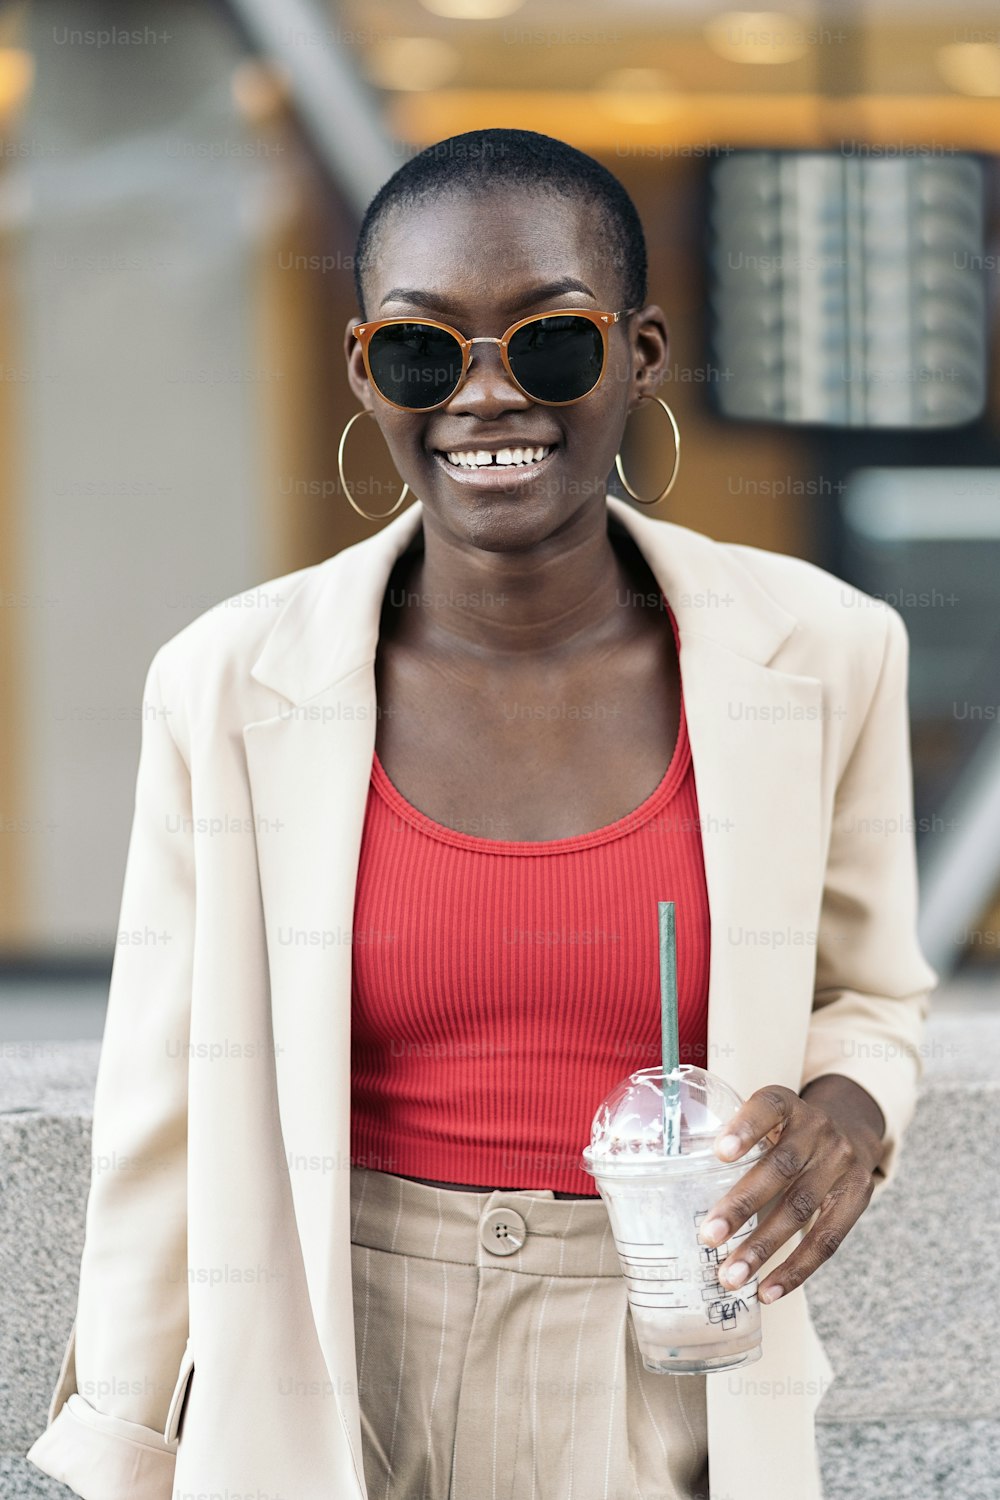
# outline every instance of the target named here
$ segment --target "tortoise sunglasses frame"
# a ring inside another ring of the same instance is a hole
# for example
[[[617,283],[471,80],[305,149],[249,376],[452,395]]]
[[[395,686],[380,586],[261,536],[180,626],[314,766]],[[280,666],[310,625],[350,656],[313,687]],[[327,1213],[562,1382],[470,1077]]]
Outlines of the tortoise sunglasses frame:
[[[505,370],[516,387],[533,401],[550,406],[568,406],[590,395],[602,382],[607,371],[608,329],[622,318],[638,310],[634,307],[612,312],[572,307],[557,309],[525,317],[512,324],[501,337],[479,336],[469,339],[451,325],[427,317],[396,317],[372,320],[355,326],[351,331],[361,344],[369,383],[383,401],[399,410],[426,412],[438,409],[452,399],[467,378],[473,345],[479,343],[492,343],[498,345]],[[511,366],[508,351],[509,342],[519,330],[535,321],[561,316],[581,317],[592,322],[600,331],[602,339],[602,365],[598,378],[588,391],[566,401],[548,401],[534,395],[521,384]],[[453,337],[461,349],[462,369],[454,388],[441,400],[429,406],[407,406],[391,400],[380,390],[372,375],[369,360],[369,344],[372,337],[382,327],[400,324],[427,326],[445,331]]]

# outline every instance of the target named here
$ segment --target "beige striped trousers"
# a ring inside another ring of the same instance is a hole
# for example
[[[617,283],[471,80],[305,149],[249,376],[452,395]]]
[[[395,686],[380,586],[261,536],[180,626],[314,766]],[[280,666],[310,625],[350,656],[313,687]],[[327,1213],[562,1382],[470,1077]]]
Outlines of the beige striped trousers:
[[[656,1374],[645,1371],[637,1345],[609,1221],[602,1199],[555,1199],[550,1190],[472,1192],[432,1187],[391,1173],[351,1167],[353,1304],[365,1475],[369,1500],[708,1500],[705,1376]]]

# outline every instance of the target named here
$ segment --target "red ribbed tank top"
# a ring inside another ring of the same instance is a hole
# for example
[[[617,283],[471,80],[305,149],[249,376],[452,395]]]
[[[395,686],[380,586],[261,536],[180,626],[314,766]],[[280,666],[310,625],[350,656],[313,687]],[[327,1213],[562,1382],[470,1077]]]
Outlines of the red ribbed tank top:
[[[353,928],[351,1163],[413,1177],[507,1188],[541,1188],[596,1197],[595,1180],[577,1164],[597,1108],[610,1089],[628,1074],[660,1060],[660,1006],[657,901],[675,901],[680,1060],[706,1067],[710,927],[696,790],[682,690],[678,739],[661,782],[637,808],[613,823],[580,835],[543,841],[494,840],[451,829],[427,817],[401,795],[374,754],[360,853]],[[666,605],[679,649],[677,623]]]

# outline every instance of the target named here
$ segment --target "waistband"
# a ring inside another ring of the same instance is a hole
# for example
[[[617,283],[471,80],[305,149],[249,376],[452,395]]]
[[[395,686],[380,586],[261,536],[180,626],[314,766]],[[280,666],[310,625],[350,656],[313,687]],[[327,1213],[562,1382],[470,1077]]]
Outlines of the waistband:
[[[391,1173],[360,1166],[351,1166],[351,1241],[354,1245],[416,1257],[542,1275],[600,1277],[621,1277],[621,1269],[607,1212],[602,1199],[554,1199],[552,1189],[469,1191],[434,1187]]]

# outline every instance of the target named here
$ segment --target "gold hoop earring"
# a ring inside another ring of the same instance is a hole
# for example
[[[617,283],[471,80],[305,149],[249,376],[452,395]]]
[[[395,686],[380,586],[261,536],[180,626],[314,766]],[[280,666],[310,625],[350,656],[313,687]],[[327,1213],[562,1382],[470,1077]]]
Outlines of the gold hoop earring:
[[[350,490],[345,477],[343,465],[343,454],[348,433],[354,422],[360,417],[366,415],[374,416],[374,410],[363,408],[349,419],[342,432],[338,449],[338,468],[341,485],[349,502],[358,513],[367,519],[381,519],[389,516],[399,509],[409,490],[408,484],[404,483],[403,490],[395,503],[388,511],[375,515],[368,513],[358,506],[351,495]]]
[[[666,487],[653,500],[645,500],[632,489],[625,476],[622,465],[620,450],[615,456],[615,464],[618,475],[627,493],[635,500],[644,505],[651,506],[656,505],[668,495],[675,482],[679,470],[680,456],[680,433],[675,417],[666,401],[652,393],[647,393],[640,399],[656,401],[666,413],[672,427],[675,451],[673,468]]]

